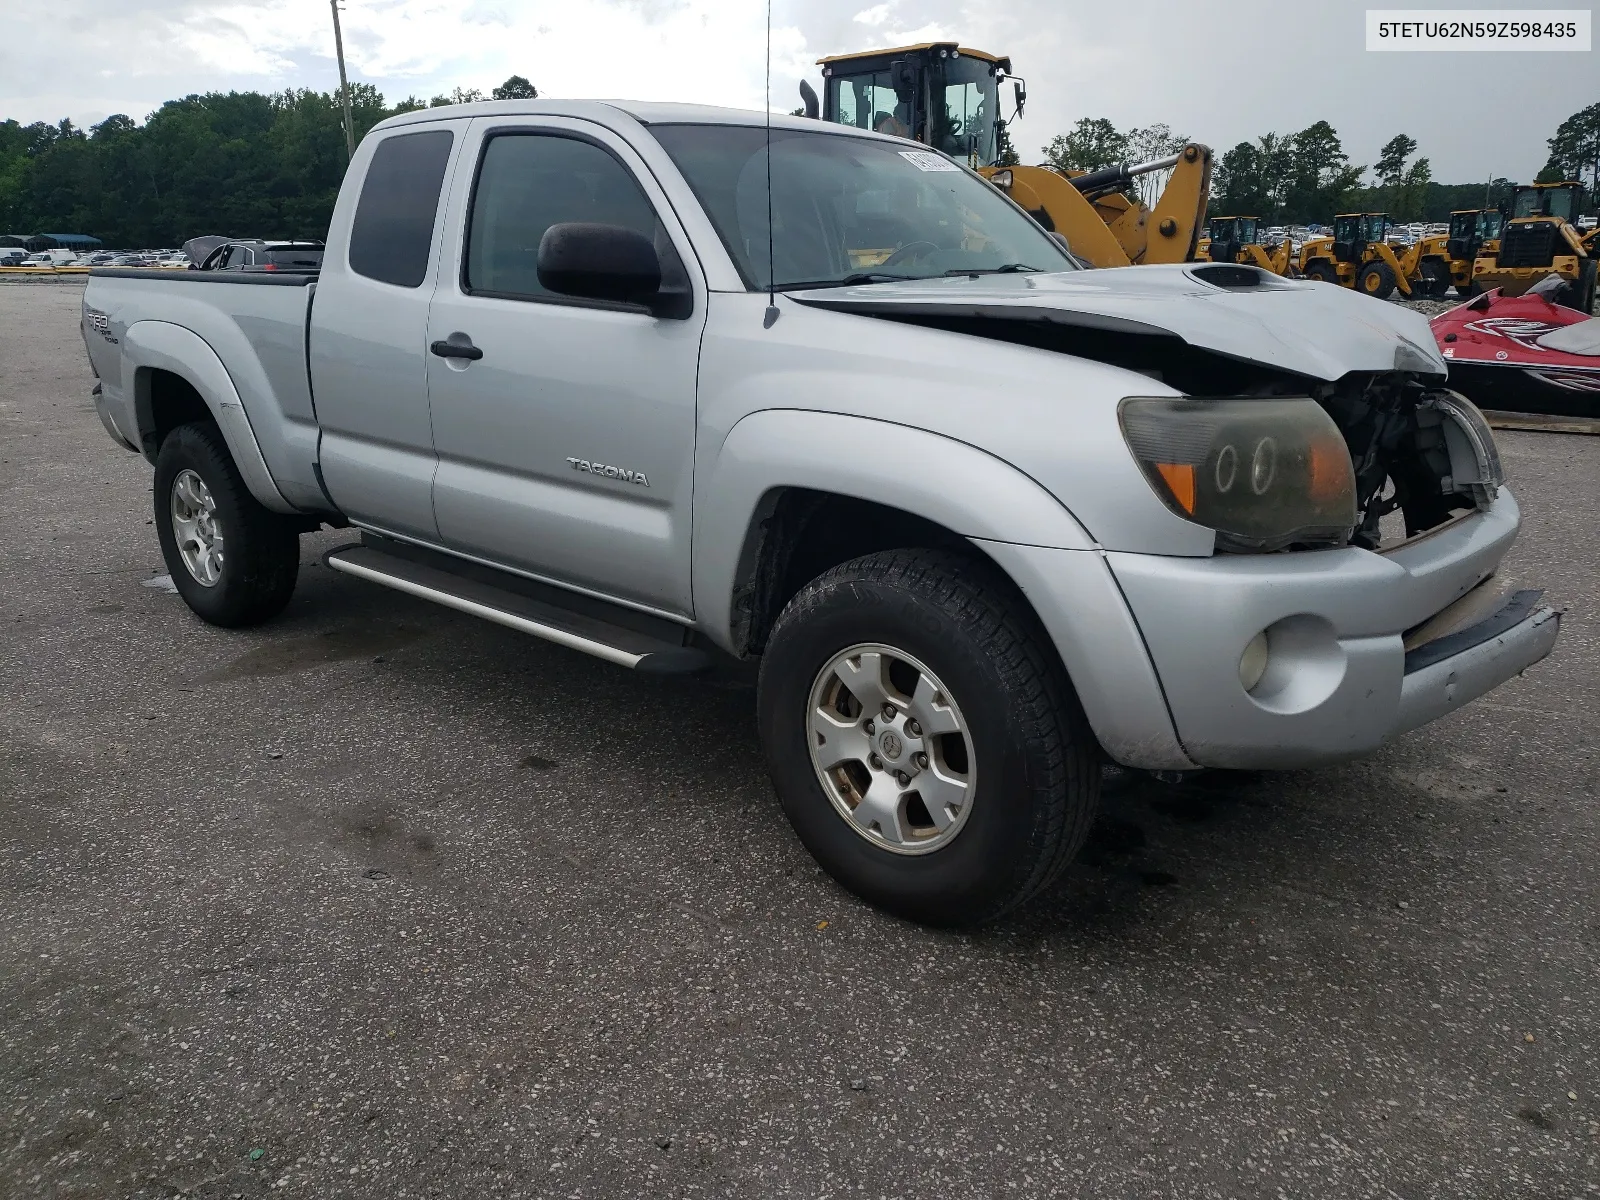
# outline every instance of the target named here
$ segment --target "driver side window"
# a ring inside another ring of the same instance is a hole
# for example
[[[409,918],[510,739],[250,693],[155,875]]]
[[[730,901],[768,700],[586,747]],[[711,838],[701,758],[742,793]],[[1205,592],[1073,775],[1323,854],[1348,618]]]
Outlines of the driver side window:
[[[605,149],[590,142],[554,134],[510,133],[493,136],[487,143],[481,159],[469,217],[463,286],[468,292],[522,299],[556,299],[538,280],[537,261],[541,238],[552,225],[569,222],[589,222],[620,226],[652,238],[662,262],[664,280],[670,283],[683,269],[655,211],[629,169]]]

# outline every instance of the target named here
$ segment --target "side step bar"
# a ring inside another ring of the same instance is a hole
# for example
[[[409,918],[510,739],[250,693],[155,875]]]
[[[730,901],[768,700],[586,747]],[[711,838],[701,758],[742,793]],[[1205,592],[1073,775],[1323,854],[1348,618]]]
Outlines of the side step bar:
[[[677,628],[662,620],[659,634],[614,624],[600,616],[572,610],[527,592],[537,589],[548,595],[556,591],[489,568],[381,539],[335,549],[323,558],[328,568],[391,588],[635,670],[661,674],[691,673],[709,666],[709,656],[701,650],[667,639]],[[618,612],[619,618],[639,623],[637,615]]]

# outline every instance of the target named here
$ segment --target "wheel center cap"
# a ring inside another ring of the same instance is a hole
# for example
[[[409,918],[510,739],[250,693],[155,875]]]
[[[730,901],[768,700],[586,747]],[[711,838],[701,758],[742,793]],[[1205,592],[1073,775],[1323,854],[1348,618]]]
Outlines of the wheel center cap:
[[[879,738],[879,746],[882,757],[890,761],[895,761],[899,759],[904,749],[904,745],[900,736],[892,730],[885,730]]]

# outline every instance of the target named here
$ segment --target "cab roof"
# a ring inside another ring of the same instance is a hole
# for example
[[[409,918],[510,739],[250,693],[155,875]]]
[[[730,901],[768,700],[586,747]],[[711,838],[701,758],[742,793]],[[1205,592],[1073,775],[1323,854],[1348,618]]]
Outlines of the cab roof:
[[[960,55],[1002,65],[1009,71],[1010,65],[1009,57],[961,46],[952,42],[928,42],[907,46],[869,50],[824,57],[816,60],[818,65],[828,65],[859,60],[921,52],[938,49],[956,49]]]

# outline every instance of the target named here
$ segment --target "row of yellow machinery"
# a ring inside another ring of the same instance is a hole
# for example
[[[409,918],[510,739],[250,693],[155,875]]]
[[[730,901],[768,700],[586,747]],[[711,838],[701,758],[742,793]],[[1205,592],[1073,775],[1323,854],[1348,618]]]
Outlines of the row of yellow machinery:
[[[1409,297],[1442,297],[1453,287],[1463,298],[1497,287],[1506,295],[1518,295],[1552,273],[1567,281],[1560,300],[1587,312],[1593,305],[1600,248],[1596,233],[1582,234],[1575,223],[1584,192],[1576,181],[1518,186],[1502,208],[1453,211],[1447,233],[1418,238],[1408,245],[1393,246],[1388,239],[1393,222],[1386,213],[1342,214],[1335,218],[1332,237],[1309,238],[1295,250],[1286,236],[1275,251],[1259,243],[1255,217],[1212,217],[1208,237],[1200,240],[1196,255],[1210,260],[1253,264],[1281,275],[1298,276],[1354,288],[1383,299],[1397,290]]]
[[[967,162],[1029,212],[1044,228],[1063,235],[1077,257],[1095,268],[1201,260],[1247,263],[1280,275],[1303,277],[1358,289],[1370,295],[1442,296],[1452,287],[1465,296],[1493,287],[1517,295],[1553,272],[1567,281],[1563,302],[1588,311],[1593,305],[1600,240],[1581,236],[1575,224],[1584,190],[1573,182],[1519,187],[1503,208],[1453,212],[1448,234],[1396,246],[1388,240],[1392,223],[1385,213],[1341,214],[1334,219],[1333,235],[1270,248],[1259,243],[1257,217],[1207,218],[1213,160],[1211,148],[1195,142],[1160,160],[1087,172],[1059,172],[1047,166],[999,166],[1007,123],[1001,118],[1001,86],[1010,81],[1018,116],[1026,103],[1026,83],[1013,74],[1010,59],[948,41],[822,58],[823,96],[801,83],[807,116],[907,136]],[[1149,207],[1129,195],[1130,184],[1145,174],[1170,171],[1164,190]]]

